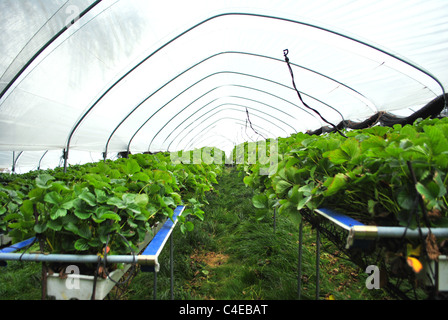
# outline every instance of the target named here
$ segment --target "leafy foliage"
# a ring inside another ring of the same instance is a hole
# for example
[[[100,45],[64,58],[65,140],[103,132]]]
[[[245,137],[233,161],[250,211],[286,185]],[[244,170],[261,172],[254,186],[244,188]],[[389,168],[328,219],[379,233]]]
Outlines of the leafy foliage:
[[[216,178],[222,170],[219,165],[202,163],[193,165],[175,164],[171,163],[169,154],[159,153],[154,155],[139,154],[117,160],[69,167],[67,174],[58,169],[31,173],[8,179],[0,189],[0,227],[17,241],[36,235],[45,243],[45,250],[54,253],[101,253],[107,242],[111,254],[120,254],[129,253],[130,248],[134,251],[154,225],[161,220],[172,217],[175,207],[186,200],[187,209],[181,219],[181,230],[193,230],[193,222],[185,220],[187,215],[193,215],[202,219],[204,212],[200,209],[205,200],[204,193],[213,190],[213,184],[217,183]]]
[[[259,193],[252,199],[255,207],[271,207],[278,206],[280,210],[296,215],[303,209],[313,210],[319,207],[330,207],[355,217],[368,224],[385,225],[401,225],[413,228],[428,215],[432,226],[448,226],[446,191],[448,162],[448,118],[428,120],[418,120],[413,126],[375,127],[347,132],[348,139],[338,135],[311,136],[300,133],[279,141],[279,152],[280,162],[276,172],[268,176],[259,174],[261,164],[256,163],[250,167],[244,180],[246,184],[257,189]],[[418,204],[418,199],[421,195],[424,202],[424,211]]]

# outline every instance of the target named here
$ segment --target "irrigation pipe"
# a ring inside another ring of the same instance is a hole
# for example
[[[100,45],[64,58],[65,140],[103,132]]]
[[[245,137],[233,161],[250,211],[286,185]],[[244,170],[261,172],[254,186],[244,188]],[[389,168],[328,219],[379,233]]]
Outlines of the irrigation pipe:
[[[65,254],[54,254],[30,253],[26,254],[18,253],[2,253],[0,256],[0,260],[2,260],[44,262],[52,262],[75,263],[97,263],[99,259],[106,263],[124,263],[129,264],[136,263],[147,266],[159,266],[158,260],[158,256],[140,255],[132,256],[134,255],[110,255],[105,259],[97,255],[87,255]]]
[[[353,244],[355,239],[372,240],[382,238],[406,238],[410,239],[428,235],[431,232],[435,237],[439,239],[448,238],[448,228],[427,228],[411,229],[404,227],[373,226],[361,225],[352,226],[349,230],[349,234],[347,238],[347,249]]]

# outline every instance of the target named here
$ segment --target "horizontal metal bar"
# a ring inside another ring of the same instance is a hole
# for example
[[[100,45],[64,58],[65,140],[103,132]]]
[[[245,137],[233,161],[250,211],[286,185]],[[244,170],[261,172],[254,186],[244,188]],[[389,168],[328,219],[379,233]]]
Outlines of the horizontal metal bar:
[[[353,227],[349,230],[349,234],[347,238],[347,249],[353,244],[355,239],[369,240],[373,240],[381,238],[406,238],[408,239],[417,238],[421,236],[425,237],[431,232],[436,238],[441,239],[448,239],[448,228],[426,228],[412,229],[404,227],[396,226],[376,226],[358,225]]]
[[[87,255],[65,254],[53,254],[31,253],[2,253],[0,256],[0,260],[7,261],[7,260],[16,261],[50,262],[82,263],[96,263],[100,261],[107,263],[124,263],[128,264],[137,263],[147,265],[157,265],[157,256],[141,255],[111,255],[104,258],[98,255]]]
[[[150,268],[147,269],[157,272],[159,271],[158,257],[172,231],[177,223],[179,217],[185,208],[185,206],[178,206],[174,211],[172,219],[168,219],[159,231],[155,236],[141,255],[107,255],[105,258],[99,255],[63,254],[24,253],[12,253],[33,243],[34,238],[29,239],[4,249],[0,250],[0,261],[21,261],[44,262],[82,263],[118,263],[131,264],[136,263]]]
[[[346,247],[349,248],[354,244],[355,240],[373,240],[381,238],[405,238],[410,239],[428,235],[429,231],[439,239],[448,239],[448,228],[424,228],[414,229],[398,226],[378,226],[366,225],[348,216],[327,208],[319,208],[314,211],[328,220],[349,232],[347,239],[347,243]]]

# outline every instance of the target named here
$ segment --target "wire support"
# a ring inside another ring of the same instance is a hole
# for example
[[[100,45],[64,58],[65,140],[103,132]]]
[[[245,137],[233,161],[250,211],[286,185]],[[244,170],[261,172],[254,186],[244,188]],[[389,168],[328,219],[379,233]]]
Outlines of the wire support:
[[[342,136],[346,138],[347,138],[347,136],[339,130],[337,126],[327,120],[315,109],[306,104],[303,100],[299,91],[296,86],[294,78],[294,75],[290,64],[288,56],[289,51],[290,50],[286,49],[282,52],[284,53],[285,61],[286,62],[292,79],[292,83],[293,87],[297,94],[300,100],[304,106],[311,110],[319,116],[322,120],[323,121],[331,126]]]

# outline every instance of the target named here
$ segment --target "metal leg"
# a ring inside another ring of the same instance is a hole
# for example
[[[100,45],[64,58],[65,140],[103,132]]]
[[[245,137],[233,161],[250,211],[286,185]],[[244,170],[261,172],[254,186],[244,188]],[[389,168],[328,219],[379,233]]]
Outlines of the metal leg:
[[[299,231],[299,242],[298,261],[298,299],[301,299],[301,288],[302,268],[302,251],[303,227],[303,220],[300,224]]]
[[[173,237],[171,233],[170,238],[170,288],[171,300],[174,300],[174,284],[173,280],[174,276],[174,266],[173,247]]]
[[[274,208],[273,219],[273,230],[275,234],[276,231],[276,208]]]
[[[320,299],[319,298],[319,294],[320,288],[319,290],[320,274],[320,268],[319,264],[320,260],[320,234],[318,229],[316,229],[316,300]]]

